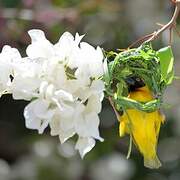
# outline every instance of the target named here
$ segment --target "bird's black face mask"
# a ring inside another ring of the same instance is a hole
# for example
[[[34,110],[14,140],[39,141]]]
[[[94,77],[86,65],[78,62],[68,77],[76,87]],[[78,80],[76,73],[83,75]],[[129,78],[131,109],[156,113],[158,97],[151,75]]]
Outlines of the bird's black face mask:
[[[145,86],[145,82],[144,84],[143,80],[136,76],[128,76],[125,80],[125,81],[128,86],[128,91],[131,92],[135,91],[137,89]]]

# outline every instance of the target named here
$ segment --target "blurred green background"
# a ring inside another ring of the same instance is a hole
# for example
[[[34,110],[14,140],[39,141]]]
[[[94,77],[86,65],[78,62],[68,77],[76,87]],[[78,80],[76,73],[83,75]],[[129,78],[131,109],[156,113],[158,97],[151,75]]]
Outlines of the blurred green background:
[[[143,166],[143,160],[138,151],[133,147],[131,158],[126,160],[129,140],[128,137],[122,138],[118,138],[118,123],[115,117],[112,109],[106,99],[103,103],[103,109],[100,115],[101,121],[100,131],[102,136],[105,140],[103,143],[97,142],[96,146],[82,161],[79,155],[74,149],[74,143],[73,139],[62,145],[61,146],[57,137],[50,137],[48,128],[44,135],[38,135],[36,131],[26,129],[23,117],[23,110],[27,102],[21,101],[13,101],[11,96],[3,96],[0,100],[0,180],[180,180],[180,83],[176,79],[173,84],[167,89],[164,100],[172,106],[168,109],[165,109],[166,121],[161,130],[158,148],[158,153],[163,165],[159,170],[152,170],[148,169]],[[27,32],[29,29],[38,28],[44,30],[48,39],[55,43],[64,31],[69,31],[74,34],[78,32],[81,34],[86,34],[84,40],[95,46],[99,45],[107,50],[113,50],[126,48],[139,37],[152,32],[158,28],[157,22],[164,24],[169,20],[173,12],[174,8],[169,0],[94,0],[0,0],[0,50],[6,43],[19,49],[25,56],[25,49],[30,42]],[[180,75],[180,39],[176,33],[174,33],[173,51],[174,49],[176,75]],[[165,32],[161,37],[153,43],[154,47],[158,49],[168,44],[168,32]]]

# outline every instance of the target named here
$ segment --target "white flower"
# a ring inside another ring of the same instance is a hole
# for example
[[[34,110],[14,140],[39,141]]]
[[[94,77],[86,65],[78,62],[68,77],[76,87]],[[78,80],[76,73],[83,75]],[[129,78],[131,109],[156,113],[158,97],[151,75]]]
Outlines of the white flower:
[[[16,76],[13,81],[11,88],[12,94],[14,99],[16,100],[21,99],[26,100],[30,100],[37,96],[37,93],[40,82],[40,80],[35,78],[36,77],[28,77]]]
[[[68,117],[64,117],[63,113],[58,115],[50,122],[51,131],[51,135],[59,135],[59,136],[61,143],[65,142],[67,140],[71,137],[76,133],[79,137],[87,139],[87,138],[96,139],[103,141],[99,134],[99,122],[100,124],[99,118],[97,113],[99,112],[101,107],[97,106],[95,105],[97,104],[92,104],[93,101],[96,102],[96,98],[95,97],[91,97],[88,102],[86,106],[78,101],[74,109],[74,112]],[[84,148],[88,148],[84,145],[83,146]]]
[[[44,79],[46,81],[53,83],[57,88],[62,89],[63,89],[67,81],[66,82],[67,78],[66,76],[64,64],[61,61],[60,63],[58,58],[54,58],[54,59],[47,61],[44,62],[42,66]]]
[[[58,42],[54,46],[56,54],[60,59],[68,61],[68,66],[73,69],[73,68],[77,67],[78,61],[79,61],[78,58],[79,44],[83,36],[79,36],[79,35],[77,32],[75,38],[69,32],[65,32],[60,38]]]
[[[60,139],[61,143],[63,143],[75,134],[78,134],[79,138],[76,147],[79,151],[82,157],[94,147],[96,139],[103,141],[99,134],[99,119],[98,114],[101,110],[101,102],[103,98],[104,84],[100,79],[103,75],[103,54],[99,46],[97,49],[85,42],[80,42],[83,37],[76,34],[75,38],[68,32],[64,33],[55,45],[51,44],[46,38],[43,32],[39,30],[31,30],[29,33],[32,40],[32,44],[28,46],[27,51],[28,57],[33,59],[36,61],[42,61],[42,77],[40,78],[42,81],[39,90],[39,99],[43,99],[48,102],[49,107],[54,107],[54,113],[50,121],[49,118],[42,121],[46,124],[43,127],[49,123],[51,130],[51,135],[58,135]],[[50,111],[46,108],[46,113]]]
[[[28,56],[29,57],[33,59],[34,58],[50,58],[54,55],[54,51],[53,46],[46,38],[44,32],[40,30],[34,30],[36,29],[28,31],[29,34],[31,38],[32,44],[30,44],[27,48],[26,52]]]
[[[93,95],[97,95],[99,99],[100,103],[101,102],[104,96],[103,97],[104,86],[104,82],[103,84],[102,80],[95,80],[90,84],[92,85],[88,86],[82,87],[77,90],[75,94],[84,102],[91,96]]]
[[[99,119],[97,114],[93,112],[88,114],[87,114],[81,117],[82,116],[78,116],[78,118],[75,125],[76,125],[75,127],[77,134],[81,137],[90,137],[98,139],[101,141],[103,141],[103,139],[99,136],[99,132],[98,128],[99,124]]]
[[[13,81],[11,85],[11,91],[14,99],[19,99],[30,100],[38,96],[38,92],[42,79],[41,77],[43,73],[42,70],[42,66],[40,62],[36,62],[28,58],[23,58],[21,62],[21,63],[16,64],[16,66],[13,77]]]
[[[24,115],[26,120],[26,127],[30,129],[37,129],[40,134],[42,134],[44,130],[48,125],[52,118],[54,113],[54,110],[51,110],[50,107],[50,103],[48,101],[44,100],[37,99],[37,100],[32,101],[31,103],[27,105],[24,111]]]
[[[89,73],[90,77],[99,77],[103,75],[103,55],[102,51],[98,46],[96,50],[93,46],[92,46],[87,43],[84,42],[80,43],[80,50],[81,48],[80,54],[79,54],[82,60],[82,63],[80,67],[81,71],[86,70],[85,68],[84,70],[84,65],[86,65],[88,69],[90,74]]]
[[[101,103],[103,99],[104,82],[101,80],[104,72],[103,65],[103,55],[102,51],[98,46],[96,49],[92,46],[85,42],[80,42],[83,37],[77,33],[74,38],[68,31],[64,33],[56,44],[52,44],[49,40],[47,40],[43,31],[35,29],[28,31],[31,38],[31,44],[26,48],[27,57],[22,58],[16,49],[6,47],[0,55],[0,71],[2,75],[0,78],[0,91],[3,92],[8,90],[12,95],[14,99],[22,99],[32,101],[25,107],[24,114],[26,127],[32,129],[38,130],[39,133],[43,133],[46,127],[50,125],[51,135],[54,136],[59,136],[60,142],[63,143],[77,133],[79,137],[75,148],[80,151],[81,158],[95,146],[95,139],[103,141],[99,133],[99,127],[100,121],[98,115],[101,110]]]
[[[44,129],[49,125],[50,121],[54,118],[55,114],[57,111],[63,115],[63,117],[69,117],[72,113],[70,112],[73,112],[73,108],[66,103],[74,101],[72,95],[62,90],[60,90],[56,91],[54,86],[45,81],[41,83],[39,91],[39,98],[38,98],[27,105],[24,111],[24,114],[26,122],[26,127],[32,129],[36,129],[40,132],[38,133],[43,133]]]
[[[10,86],[12,81],[14,70],[15,67],[13,66],[16,64],[18,64],[21,59],[21,56],[17,49],[11,47],[6,45],[7,46],[4,46],[1,53],[0,54],[0,75],[1,73],[0,80],[0,96],[4,93],[8,93],[10,92],[9,89]]]

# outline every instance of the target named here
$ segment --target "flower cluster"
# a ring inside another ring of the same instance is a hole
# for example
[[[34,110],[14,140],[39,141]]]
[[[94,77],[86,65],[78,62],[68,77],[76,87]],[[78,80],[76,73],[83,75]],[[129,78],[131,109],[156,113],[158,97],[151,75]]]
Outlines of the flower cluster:
[[[53,44],[47,40],[44,33],[40,30],[30,30],[29,33],[32,43],[26,48],[27,57],[22,57],[17,49],[5,45],[0,54],[0,70],[1,74],[0,79],[0,95],[8,93],[12,94],[13,98],[17,100],[20,99],[26,100],[31,102],[25,107],[24,114],[26,127],[32,129],[36,129],[40,134],[43,133],[46,127],[50,126],[52,136],[58,135],[61,143],[63,143],[72,136],[76,134],[79,136],[75,147],[80,152],[81,158],[94,147],[96,139],[103,141],[99,134],[99,119],[98,114],[101,110],[101,103],[103,98],[104,84],[102,80],[102,77],[104,73],[103,66],[103,55],[102,51],[99,47],[95,48],[85,42],[80,42],[83,37],[76,34],[75,38],[68,32],[64,33],[56,44]]]

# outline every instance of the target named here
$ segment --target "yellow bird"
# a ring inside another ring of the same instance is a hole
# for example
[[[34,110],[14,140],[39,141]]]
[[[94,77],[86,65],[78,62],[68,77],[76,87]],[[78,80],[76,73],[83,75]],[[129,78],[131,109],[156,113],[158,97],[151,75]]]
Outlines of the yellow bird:
[[[120,122],[119,131],[120,137],[124,136],[126,134],[131,134],[133,141],[141,153],[144,157],[144,165],[149,168],[158,168],[162,165],[161,164],[156,154],[157,145],[159,132],[161,124],[162,123],[164,122],[164,115],[163,115],[158,111],[157,111],[150,113],[143,112],[135,109],[129,109],[121,116],[120,117]],[[129,98],[139,101],[144,102],[149,101],[153,99],[153,96],[151,92],[146,85],[143,87],[139,88],[129,94]]]

